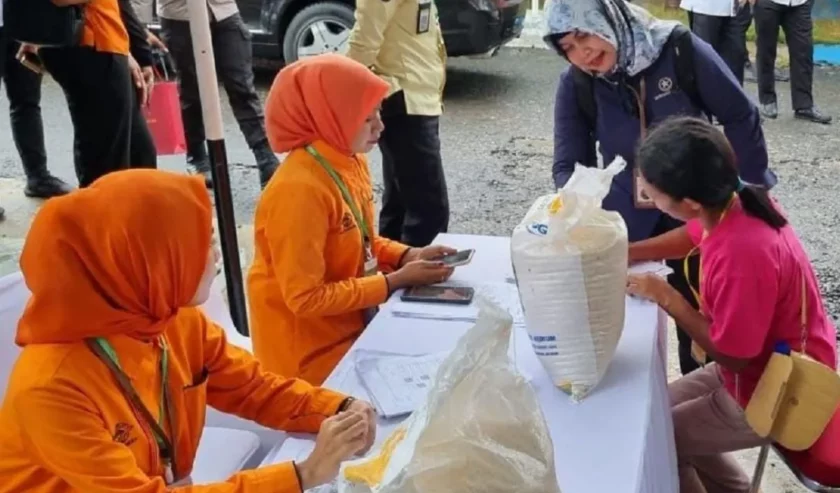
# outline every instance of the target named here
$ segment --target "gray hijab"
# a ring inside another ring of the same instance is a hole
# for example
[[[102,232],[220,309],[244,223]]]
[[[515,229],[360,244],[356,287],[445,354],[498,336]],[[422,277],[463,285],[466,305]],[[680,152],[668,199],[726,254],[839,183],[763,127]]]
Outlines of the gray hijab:
[[[547,16],[547,31],[543,39],[553,48],[557,48],[554,44],[558,35],[564,35],[571,32],[580,32],[596,35],[613,45],[617,51],[617,64],[616,71],[623,72],[630,76],[634,76],[651,66],[659,57],[671,33],[679,23],[674,21],[663,21],[652,16],[641,7],[625,2],[627,16],[623,15],[617,2],[622,0],[549,0],[546,8]]]

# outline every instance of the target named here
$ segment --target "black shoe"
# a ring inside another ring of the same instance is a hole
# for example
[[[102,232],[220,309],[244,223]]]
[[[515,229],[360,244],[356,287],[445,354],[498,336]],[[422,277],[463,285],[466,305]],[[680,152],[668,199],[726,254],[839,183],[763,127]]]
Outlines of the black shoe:
[[[279,161],[267,142],[262,142],[252,149],[256,160],[256,164],[259,171],[259,176],[261,188],[265,188],[271,178],[279,165]]]
[[[24,195],[31,198],[36,198],[47,199],[53,197],[65,195],[73,190],[72,186],[60,179],[47,173],[46,175],[33,178],[28,178],[24,191]]]
[[[211,169],[209,159],[206,155],[201,157],[187,156],[187,169],[190,174],[200,175],[204,178],[205,186],[209,189],[213,189],[213,183]]]
[[[760,112],[763,117],[770,119],[776,119],[778,116],[778,107],[776,101],[771,103],[763,104],[760,105]]]
[[[813,107],[812,108],[796,110],[794,115],[796,119],[799,119],[822,124],[830,124],[832,121],[832,117],[827,115],[822,114],[820,111]]]
[[[210,160],[208,156],[206,141],[201,141],[197,143],[188,143],[186,159],[187,163],[187,169],[190,174],[196,175],[200,175],[204,178],[205,184],[208,189],[213,189],[213,184]]]

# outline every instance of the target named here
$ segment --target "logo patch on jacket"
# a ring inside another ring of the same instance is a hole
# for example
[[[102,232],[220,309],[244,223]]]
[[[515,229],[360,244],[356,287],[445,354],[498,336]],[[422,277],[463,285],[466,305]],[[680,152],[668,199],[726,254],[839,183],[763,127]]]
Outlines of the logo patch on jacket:
[[[658,94],[653,99],[657,101],[667,96],[671,95],[674,89],[674,85],[673,80],[669,77],[666,76],[659,79],[657,84]]]
[[[130,424],[121,422],[116,424],[115,429],[113,436],[113,440],[118,443],[129,446],[136,442],[137,438],[131,435],[131,433],[134,428],[134,426]]]
[[[352,215],[346,211],[342,218],[341,223],[341,232],[343,233],[353,229],[357,226],[356,225]]]

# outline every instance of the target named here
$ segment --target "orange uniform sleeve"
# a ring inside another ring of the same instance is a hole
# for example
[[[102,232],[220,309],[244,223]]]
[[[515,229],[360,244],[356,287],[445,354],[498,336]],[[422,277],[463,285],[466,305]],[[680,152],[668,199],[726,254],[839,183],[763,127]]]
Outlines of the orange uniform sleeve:
[[[276,183],[272,189],[272,209],[268,211],[265,232],[272,260],[272,267],[282,295],[288,306],[298,317],[339,315],[376,306],[384,302],[389,294],[386,280],[382,275],[354,278],[333,282],[326,279],[325,251],[329,232],[327,195],[322,189],[297,183]]]
[[[137,464],[130,450],[114,441],[93,405],[81,391],[68,385],[52,385],[48,387],[31,389],[17,396],[14,402],[16,413],[20,418],[26,446],[43,466],[68,484],[73,490],[88,493],[163,493],[168,492],[191,493],[300,493],[301,489],[291,462],[239,473],[221,483],[168,488],[161,477],[149,477]]]
[[[208,371],[207,403],[221,411],[254,421],[266,427],[285,431],[317,433],[324,419],[336,414],[340,405],[347,396],[326,389],[314,387],[302,380],[285,378],[263,371],[255,358],[248,352],[227,342],[223,329],[208,321],[205,349],[205,364]]]
[[[376,235],[374,238],[372,246],[373,252],[377,259],[381,268],[385,268],[391,270],[397,270],[400,266],[400,262],[405,254],[409,249],[409,247],[401,243]]]

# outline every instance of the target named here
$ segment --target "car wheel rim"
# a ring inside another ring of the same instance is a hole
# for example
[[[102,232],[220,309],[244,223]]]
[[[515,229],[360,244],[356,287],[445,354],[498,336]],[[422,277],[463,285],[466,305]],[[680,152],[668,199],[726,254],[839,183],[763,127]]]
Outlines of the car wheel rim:
[[[332,20],[319,20],[309,24],[306,28],[302,30],[298,39],[297,48],[298,58],[304,58],[332,52],[343,54],[347,52],[350,28],[342,23]]]

